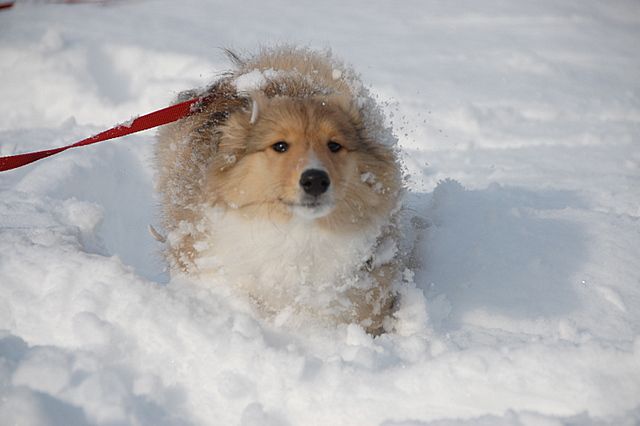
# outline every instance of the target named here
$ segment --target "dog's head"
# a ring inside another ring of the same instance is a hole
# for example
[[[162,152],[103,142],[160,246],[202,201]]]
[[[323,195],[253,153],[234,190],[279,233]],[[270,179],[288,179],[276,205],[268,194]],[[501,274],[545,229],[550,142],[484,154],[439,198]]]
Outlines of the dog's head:
[[[363,128],[359,110],[348,100],[341,96],[297,98],[254,95],[252,108],[232,113],[221,129],[220,143],[210,170],[210,190],[216,200],[247,214],[287,220],[293,218],[315,220],[328,226],[360,226],[389,213],[396,203],[400,187],[397,163],[392,150],[370,139]]]

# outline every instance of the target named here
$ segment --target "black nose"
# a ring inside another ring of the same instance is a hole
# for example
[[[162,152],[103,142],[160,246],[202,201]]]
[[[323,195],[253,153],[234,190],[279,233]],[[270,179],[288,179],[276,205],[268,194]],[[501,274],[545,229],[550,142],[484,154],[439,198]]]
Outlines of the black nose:
[[[326,192],[330,185],[330,179],[328,175],[325,171],[316,169],[309,169],[302,173],[299,183],[300,185],[307,194],[314,196],[318,196]]]

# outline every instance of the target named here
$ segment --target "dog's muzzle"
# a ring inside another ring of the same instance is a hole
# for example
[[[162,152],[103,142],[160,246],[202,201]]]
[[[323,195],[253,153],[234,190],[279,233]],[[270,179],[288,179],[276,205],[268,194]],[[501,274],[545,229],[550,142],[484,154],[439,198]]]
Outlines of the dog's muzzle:
[[[302,173],[299,182],[300,187],[302,191],[300,202],[293,207],[293,211],[297,216],[309,219],[315,219],[326,215],[333,209],[334,205],[330,191],[331,180],[327,172],[320,169],[308,169]]]

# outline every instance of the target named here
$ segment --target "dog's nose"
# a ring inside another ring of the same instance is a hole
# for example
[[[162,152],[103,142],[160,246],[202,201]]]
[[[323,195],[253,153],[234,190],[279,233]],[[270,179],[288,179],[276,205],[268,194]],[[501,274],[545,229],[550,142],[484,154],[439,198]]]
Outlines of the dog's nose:
[[[307,194],[314,196],[318,196],[326,192],[330,185],[330,179],[328,175],[325,171],[316,169],[309,169],[302,173],[299,183],[300,185]]]

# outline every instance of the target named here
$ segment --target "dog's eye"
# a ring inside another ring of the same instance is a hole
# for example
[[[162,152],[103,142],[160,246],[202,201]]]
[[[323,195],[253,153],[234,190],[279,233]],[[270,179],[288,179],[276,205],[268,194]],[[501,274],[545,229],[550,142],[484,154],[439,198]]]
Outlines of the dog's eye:
[[[287,142],[283,141],[279,141],[272,145],[272,149],[279,153],[283,153],[287,151],[289,147],[289,145]]]
[[[330,151],[334,153],[335,153],[341,150],[343,146],[338,143],[333,141],[329,141],[327,145]]]

